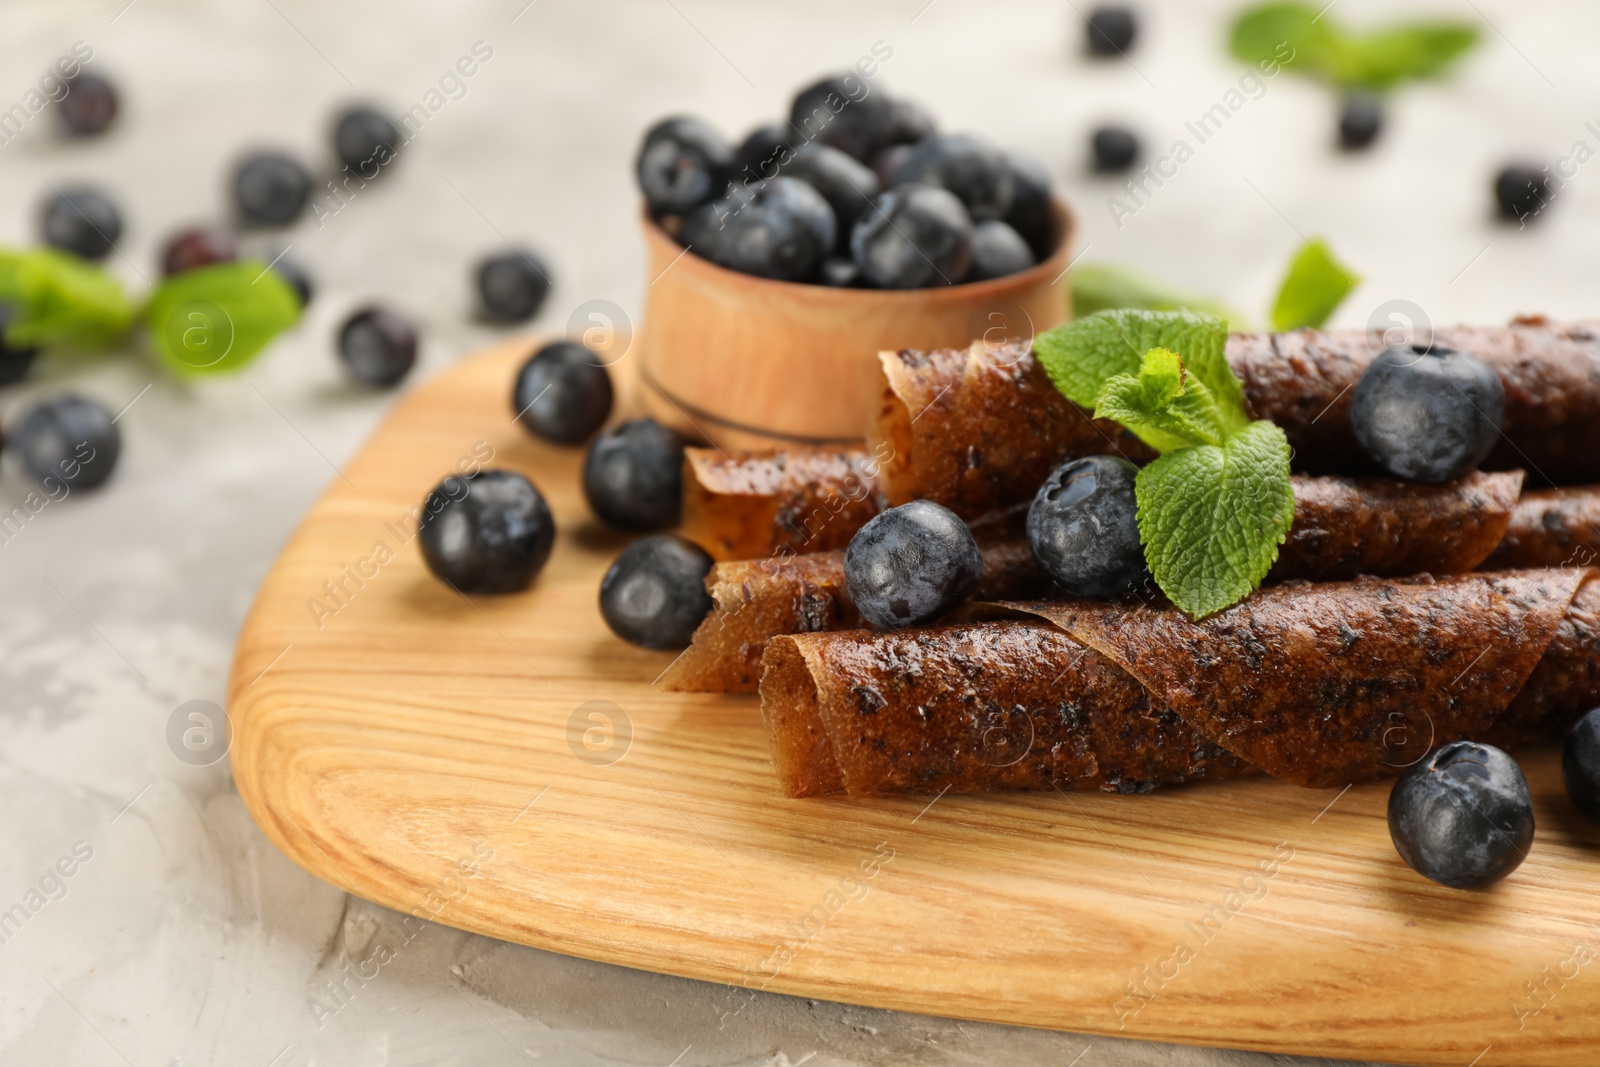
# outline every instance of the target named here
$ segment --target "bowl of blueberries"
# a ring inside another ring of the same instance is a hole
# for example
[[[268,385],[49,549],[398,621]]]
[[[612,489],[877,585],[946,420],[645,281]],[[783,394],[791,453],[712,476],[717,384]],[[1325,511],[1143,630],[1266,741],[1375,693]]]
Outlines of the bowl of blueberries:
[[[1041,163],[970,134],[940,132],[925,111],[872,85],[866,70],[821,79],[795,95],[787,122],[762,125],[736,145],[698,117],[666,117],[646,131],[636,159],[651,279],[639,341],[645,402],[662,421],[687,424],[719,444],[748,447],[784,442],[833,443],[859,439],[874,402],[876,354],[883,349],[963,347],[973,341],[1030,337],[1067,319],[1070,308],[1064,275],[1075,224]]]

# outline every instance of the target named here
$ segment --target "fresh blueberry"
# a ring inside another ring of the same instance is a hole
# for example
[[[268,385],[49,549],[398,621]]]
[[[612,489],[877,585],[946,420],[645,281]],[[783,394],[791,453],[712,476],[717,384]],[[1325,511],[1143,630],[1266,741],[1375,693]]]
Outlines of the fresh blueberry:
[[[609,416],[613,402],[613,391],[609,373],[598,356],[580,344],[568,341],[557,341],[540,348],[521,368],[515,381],[512,399],[513,411],[525,426],[540,438],[563,444],[577,444],[586,440],[600,428]]]
[[[1483,888],[1505,877],[1523,862],[1534,835],[1534,816],[1528,785],[1521,769],[1509,755],[1494,746],[1460,740],[1439,747],[1397,779],[1388,803],[1388,822],[1392,840],[1401,858],[1421,875],[1450,887],[1461,889]]]
[[[876,153],[893,140],[896,132],[896,115],[889,100],[858,75],[852,73],[826,77],[802,89],[793,100],[789,119],[793,143],[800,144],[816,141],[837,148],[862,162],[870,161]]]
[[[335,154],[342,165],[360,177],[369,180],[376,177],[398,152],[401,141],[399,130],[385,114],[371,107],[359,106],[347,109],[338,118],[333,135]]]
[[[636,161],[637,181],[653,214],[681,214],[722,195],[733,175],[734,159],[733,152],[721,134],[701,120],[689,117],[673,117],[661,121],[647,131]]]
[[[97,402],[75,394],[69,394],[42,401],[27,412],[18,428],[10,436],[9,444],[18,454],[31,476],[49,488],[55,483],[64,483],[72,489],[92,489],[106,482],[115,467],[120,451],[120,435],[111,413]]]
[[[793,155],[789,142],[789,135],[785,128],[776,124],[765,124],[752,131],[739,146],[735,153],[737,177],[749,182],[776,177],[785,161]]]
[[[1600,707],[1590,711],[1574,725],[1564,744],[1562,764],[1564,781],[1569,795],[1576,806],[1591,818],[1600,821]]]
[[[871,169],[843,152],[822,144],[812,143],[803,146],[796,152],[792,161],[783,168],[784,175],[802,180],[820,192],[831,208],[836,222],[836,237],[835,248],[847,253],[850,234],[857,220],[880,193],[878,178]]]
[[[1014,193],[1014,174],[1004,155],[985,140],[971,135],[951,134],[931,138],[917,145],[897,175],[897,184],[919,183],[942,187],[957,195],[966,206],[974,221],[1003,219],[1010,209]]]
[[[338,341],[339,355],[356,381],[367,386],[386,387],[395,385],[410,371],[416,360],[418,337],[413,324],[384,306],[370,306],[353,313],[341,328]]]
[[[1367,453],[1393,475],[1418,481],[1442,482],[1458,478],[1472,470],[1491,451],[1500,431],[1505,399],[1503,386],[1495,372],[1477,357],[1441,346],[1399,345],[1388,348],[1368,366],[1352,394],[1351,424],[1355,435]]]
[[[852,256],[867,280],[879,288],[910,289],[955,284],[963,279],[971,266],[973,226],[965,208],[956,195],[935,186],[907,185],[890,190],[878,199],[875,209],[863,215],[853,231],[851,241]]]
[[[583,467],[583,488],[590,506],[601,519],[616,527],[637,530],[659,530],[678,524],[681,513],[682,467],[686,442],[682,436],[649,418],[627,421],[590,443]]]
[[[1126,54],[1132,47],[1136,36],[1137,26],[1134,14],[1129,8],[1118,5],[1105,5],[1093,9],[1087,19],[1087,44],[1090,54],[1100,56],[1116,56]]]
[[[739,205],[740,201],[719,199],[696,207],[683,216],[677,235],[679,243],[704,258],[721,263],[723,259],[721,246],[728,222]]]
[[[872,168],[881,188],[888,189],[898,184],[899,174],[916,146],[909,144],[893,144],[881,150],[872,158]]]
[[[1347,150],[1359,150],[1369,146],[1377,139],[1382,127],[1383,112],[1381,97],[1374,93],[1357,91],[1350,94],[1344,100],[1339,121],[1339,139],[1341,147]]]
[[[1041,163],[1029,156],[1013,152],[1005,155],[1013,177],[1013,193],[1011,206],[1003,219],[1027,242],[1036,261],[1043,261],[1055,250],[1056,228],[1051,181],[1048,173]]]
[[[1028,512],[1027,531],[1033,554],[1045,571],[1072,597],[1110,598],[1143,590],[1150,580],[1139,535],[1135,494],[1136,466],[1119,456],[1099,455],[1066,462],[1055,470],[1040,488]]]
[[[300,162],[286,153],[275,151],[259,151],[246,156],[239,164],[234,173],[233,192],[236,210],[244,223],[260,226],[282,226],[293,222],[306,207],[312,186],[312,176]]]
[[[1092,137],[1092,147],[1094,159],[1094,170],[1102,172],[1115,172],[1128,169],[1138,160],[1141,150],[1139,139],[1131,130],[1118,126],[1103,126],[1094,131]]]
[[[179,232],[169,239],[162,253],[162,267],[164,275],[169,277],[201,267],[236,261],[238,257],[238,248],[233,236],[225,231],[211,227],[196,227]]]
[[[535,317],[549,292],[551,284],[548,270],[542,258],[529,250],[516,250],[490,256],[480,261],[476,273],[476,282],[482,310],[486,317],[503,322],[521,322]]]
[[[294,290],[302,309],[310,303],[314,294],[314,285],[310,276],[299,262],[286,256],[279,256],[273,263],[273,270],[280,277]]]
[[[1012,227],[1001,221],[989,221],[976,225],[973,232],[973,263],[965,281],[979,281],[1001,277],[1020,272],[1034,265],[1034,257],[1028,245]]]
[[[522,474],[505,470],[483,470],[469,477],[448,476],[428,495],[417,535],[429,570],[460,592],[475,594],[515,593],[527,588],[549,558],[556,533],[553,515],[539,490]]]
[[[1537,217],[1547,205],[1551,195],[1549,177],[1544,167],[1533,165],[1514,165],[1504,168],[1496,177],[1494,188],[1500,215],[1506,219],[1526,220]]]
[[[0,386],[13,384],[24,379],[31,367],[37,354],[37,348],[18,346],[5,341],[5,333],[15,315],[15,306],[9,303],[0,303]]]
[[[782,177],[748,185],[718,204],[722,227],[705,254],[725,267],[748,274],[788,281],[810,280],[836,242],[836,223],[831,206],[819,191],[798,178]]]
[[[620,639],[649,649],[674,649],[688,646],[695,630],[714,606],[704,582],[714,562],[701,547],[679,536],[659,534],[641,538],[622,551],[601,580],[599,596],[600,610],[607,625]]]
[[[864,281],[860,269],[853,260],[835,256],[824,260],[819,273],[819,279],[822,285],[838,288],[854,288],[864,286]]]
[[[42,241],[46,244],[90,260],[101,260],[110,252],[122,233],[122,222],[120,214],[112,200],[99,190],[88,187],[72,187],[58,193],[47,202],[41,218]]]
[[[907,100],[897,99],[889,101],[890,117],[889,144],[914,145],[935,135],[937,131],[936,124],[931,114],[919,105]]]
[[[930,621],[959,605],[983,578],[983,559],[973,535],[961,518],[949,509],[932,501],[916,500],[876,515],[853,536],[846,550],[844,570],[847,590],[856,609],[871,623],[884,628],[908,627]]]
[[[65,81],[66,94],[58,103],[58,113],[62,123],[69,133],[79,136],[94,136],[103,133],[115,119],[119,109],[118,95],[112,83],[101,75],[85,71]]]

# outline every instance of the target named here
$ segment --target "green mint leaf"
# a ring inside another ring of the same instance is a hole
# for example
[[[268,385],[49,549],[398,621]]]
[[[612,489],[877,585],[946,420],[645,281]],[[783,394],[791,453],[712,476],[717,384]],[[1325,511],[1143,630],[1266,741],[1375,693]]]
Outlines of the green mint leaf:
[[[1325,243],[1319,239],[1313,239],[1304,244],[1292,261],[1279,290],[1271,316],[1274,331],[1321,327],[1360,280],[1358,275],[1338,263]]]
[[[1275,74],[1277,66],[1332,82],[1338,86],[1385,90],[1405,80],[1436,77],[1479,41],[1476,27],[1450,22],[1398,24],[1366,34],[1352,34],[1338,26],[1334,19],[1316,5],[1293,3],[1270,3],[1246,10],[1235,22],[1230,37],[1230,50],[1237,59]]]
[[[145,309],[145,318],[155,349],[172,369],[185,376],[219,373],[239,369],[257,356],[278,333],[294,325],[300,314],[298,299],[290,286],[264,263],[248,261],[197,268],[168,278],[158,286]]]
[[[1282,430],[1271,422],[1257,420],[1222,443],[1185,448],[1165,454],[1140,471],[1135,483],[1139,527],[1147,562],[1157,584],[1174,604],[1196,619],[1223,609],[1248,596],[1262,581],[1274,562],[1294,516],[1294,499],[1290,475],[1290,448]]]
[[[1227,435],[1223,415],[1208,387],[1188,373],[1180,356],[1164,348],[1154,348],[1147,353],[1137,375],[1116,375],[1105,383],[1096,401],[1095,417],[1114,419],[1159,451],[1166,452],[1194,445],[1221,445]]]
[[[1216,318],[1185,311],[1160,312],[1128,309],[1101,312],[1069,322],[1035,338],[1035,351],[1044,369],[1060,391],[1080,407],[1093,409],[1107,380],[1118,375],[1137,375],[1150,349],[1161,348],[1181,354],[1187,372],[1206,386],[1220,409],[1224,432],[1231,433],[1247,424],[1242,386],[1229,367],[1224,354],[1227,335],[1226,325]]]
[[[1081,318],[1103,310],[1138,309],[1157,311],[1173,311],[1186,310],[1215,317],[1237,329],[1247,327],[1246,317],[1214,298],[1184,292],[1150,275],[1119,265],[1103,263],[1086,263],[1073,268],[1070,274],[1071,297],[1074,316]]]
[[[1369,35],[1345,38],[1342,47],[1335,51],[1331,77],[1337,84],[1380,90],[1390,88],[1406,79],[1424,79],[1439,76],[1457,59],[1477,43],[1479,35],[1475,28],[1467,25],[1442,23],[1403,25]]]
[[[1268,3],[1243,11],[1235,21],[1231,31],[1229,47],[1233,56],[1240,61],[1275,73],[1278,66],[1314,75],[1325,75],[1333,63],[1332,54],[1340,47],[1342,36],[1326,16],[1318,18],[1318,9],[1301,3]]]
[[[5,333],[5,342],[18,347],[78,346],[97,347],[112,343],[126,333],[134,318],[133,308],[118,282],[100,267],[51,247],[28,250],[0,249],[0,301],[11,305],[14,313]]]

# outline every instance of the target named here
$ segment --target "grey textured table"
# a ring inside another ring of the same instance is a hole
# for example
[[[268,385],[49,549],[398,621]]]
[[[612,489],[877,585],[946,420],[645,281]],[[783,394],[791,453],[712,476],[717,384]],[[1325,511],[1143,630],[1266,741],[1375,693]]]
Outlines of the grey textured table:
[[[1580,167],[1539,224],[1524,231],[1491,222],[1487,187],[1495,165],[1518,152],[1553,161],[1581,139],[1597,147],[1596,8],[1580,3],[1427,4],[1486,24],[1484,46],[1452,82],[1403,92],[1377,150],[1352,159],[1331,150],[1335,103],[1319,87],[1277,77],[1117,223],[1108,201],[1120,187],[1086,172],[1086,130],[1105,117],[1131,121],[1158,156],[1239,79],[1220,46],[1229,3],[1143,3],[1145,35],[1128,63],[1084,60],[1073,5],[952,0],[754,6],[726,0],[652,0],[604,5],[549,0],[424,4],[59,0],[0,6],[0,109],[22,99],[41,71],[80,39],[124,89],[125,112],[113,134],[94,143],[60,143],[42,113],[0,148],[0,242],[26,242],[45,183],[90,178],[116,190],[129,221],[112,268],[138,290],[172,227],[223,216],[226,166],[248,144],[278,144],[322,160],[331,108],[357,98],[405,110],[480,40],[493,56],[429,117],[388,178],[275,239],[312,268],[321,289],[304,323],[243,375],[186,386],[141,354],[47,363],[27,386],[0,394],[0,418],[11,419],[32,395],[74,387],[120,410],[126,452],[110,486],[48,505],[0,545],[0,907],[22,900],[73,847],[92,854],[0,948],[0,1061],[19,1064],[251,1065],[572,1064],[1255,1064],[1288,1060],[952,1022],[767,995],[721,1026],[731,990],[543,953],[431,926],[365,985],[344,980],[343,963],[364,953],[386,914],[304,874],[262,839],[233,790],[226,763],[188,767],[168,750],[167,721],[183,701],[221,700],[232,640],[257,584],[298,517],[393,399],[348,389],[331,357],[331,331],[355,303],[381,294],[426,324],[425,356],[413,382],[496,336],[471,321],[467,263],[511,237],[533,241],[553,262],[558,284],[538,327],[556,333],[584,300],[611,299],[636,314],[645,282],[629,167],[638,131],[664,111],[700,112],[734,135],[780,110],[796,84],[888,43],[880,84],[926,103],[950,129],[973,129],[1044,158],[1080,211],[1088,259],[1134,263],[1261,315],[1300,236],[1322,234],[1366,280],[1337,318],[1357,326],[1388,300],[1408,300],[1436,321],[1500,321],[1514,312],[1593,313],[1600,193],[1592,165]],[[29,487],[10,462],[0,476],[0,509],[22,502]],[[1381,18],[1387,5],[1346,0],[1328,17]],[[333,1014],[310,1007],[340,980],[346,991]]]

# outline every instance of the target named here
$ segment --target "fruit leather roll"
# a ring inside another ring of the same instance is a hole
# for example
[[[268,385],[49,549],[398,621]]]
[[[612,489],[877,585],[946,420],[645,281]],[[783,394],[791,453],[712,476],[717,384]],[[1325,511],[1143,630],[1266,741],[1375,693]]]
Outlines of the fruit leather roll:
[[[1409,767],[1436,745],[1465,737],[1520,742],[1560,730],[1590,706],[1600,671],[1600,592],[1581,568],[1471,574],[1452,578],[1289,585],[1261,590],[1234,608],[1195,622],[1172,608],[1080,602],[1013,603],[1006,608],[1054,626],[1066,642],[1002,621],[884,634],[859,631],[784,636],[770,643],[759,689],[783,787],[796,797],[842,788],[854,795],[950,789],[973,791],[1084,785],[1138,792],[1158,784],[1260,772],[1303,786],[1336,786]]]
[[[1483,566],[1494,569],[1542,566],[1586,566],[1600,560],[1600,485],[1530,490],[1522,495],[1513,512],[1505,536]]]

